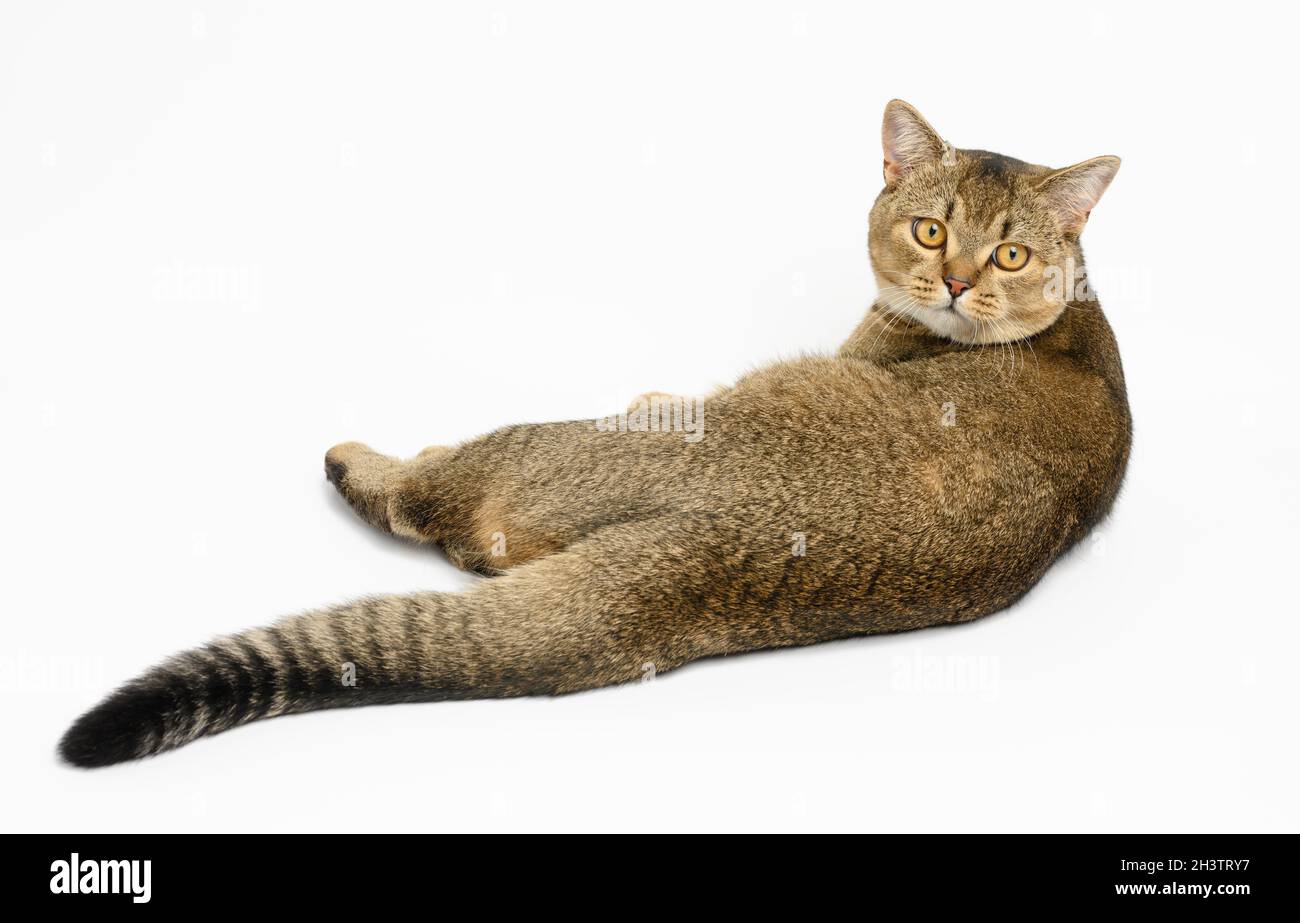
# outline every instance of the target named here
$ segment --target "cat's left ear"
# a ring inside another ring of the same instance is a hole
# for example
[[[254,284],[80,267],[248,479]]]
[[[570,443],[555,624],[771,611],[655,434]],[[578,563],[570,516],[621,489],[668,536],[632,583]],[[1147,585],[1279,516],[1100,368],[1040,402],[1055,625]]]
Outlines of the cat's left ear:
[[[1052,172],[1039,181],[1036,188],[1043,197],[1065,233],[1077,234],[1082,231],[1090,212],[1095,206],[1119,169],[1120,159],[1114,156],[1102,156]]]

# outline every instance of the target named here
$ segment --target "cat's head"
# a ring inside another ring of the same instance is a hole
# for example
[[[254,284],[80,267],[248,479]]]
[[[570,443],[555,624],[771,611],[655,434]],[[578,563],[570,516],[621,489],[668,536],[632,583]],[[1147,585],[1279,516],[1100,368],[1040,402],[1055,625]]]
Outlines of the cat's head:
[[[1120,159],[1105,155],[1057,171],[984,151],[954,149],[908,104],[896,99],[886,106],[883,129],[885,187],[872,209],[870,223],[871,260],[885,310],[915,319],[940,336],[963,343],[1005,342],[1028,337],[1050,326],[1063,313],[1070,291],[1054,281],[1049,269],[1055,267],[1059,281],[1070,259],[1082,274],[1082,256],[1077,239],[1091,211],[1118,170]]]

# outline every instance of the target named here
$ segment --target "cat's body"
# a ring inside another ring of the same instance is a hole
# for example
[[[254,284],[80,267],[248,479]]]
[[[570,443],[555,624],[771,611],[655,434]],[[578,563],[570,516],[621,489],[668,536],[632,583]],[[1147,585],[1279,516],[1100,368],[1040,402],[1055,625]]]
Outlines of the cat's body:
[[[372,600],[298,616],[180,655],[125,687],[80,719],[61,744],[64,757],[81,765],[100,765],[151,753],[260,717],[325,707],[436,699],[560,693],[633,680],[701,657],[969,620],[1010,605],[1111,507],[1128,458],[1130,421],[1116,343],[1096,301],[1036,301],[1023,277],[991,278],[974,258],[1021,223],[1025,249],[1052,251],[1034,215],[1043,210],[1045,169],[934,145],[920,116],[895,102],[893,139],[886,114],[887,188],[872,213],[872,256],[886,293],[835,357],[801,359],[759,369],[706,401],[699,439],[672,432],[605,431],[590,421],[508,427],[455,448],[433,448],[404,463],[349,442],[327,453],[327,474],[363,518],[396,535],[443,547],[456,564],[494,576],[464,593],[424,593]],[[913,204],[926,195],[948,198],[948,245],[929,257],[929,241],[902,242],[901,221],[917,236]],[[1081,261],[1076,227],[1057,221],[1057,255]],[[933,273],[948,272],[949,307],[923,304]],[[986,336],[987,323],[1025,335]],[[1004,314],[992,313],[997,296],[1009,300]],[[1032,199],[1036,209],[1018,213],[1020,198]]]

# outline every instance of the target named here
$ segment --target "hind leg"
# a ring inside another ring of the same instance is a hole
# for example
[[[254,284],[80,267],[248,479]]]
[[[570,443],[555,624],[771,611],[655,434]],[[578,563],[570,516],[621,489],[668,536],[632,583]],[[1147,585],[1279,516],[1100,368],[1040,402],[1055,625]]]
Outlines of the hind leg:
[[[414,459],[406,461],[381,454],[358,442],[350,442],[335,445],[325,455],[325,471],[326,477],[362,519],[385,532],[402,534],[400,520],[394,530],[394,517],[390,511],[390,503],[398,494],[404,476],[449,453],[450,449],[438,446],[425,449]]]
[[[509,426],[452,448],[432,447],[408,462],[382,455],[354,442],[334,447],[326,456],[326,474],[361,517],[383,530],[422,543],[440,545],[455,565],[489,576],[561,550],[604,526],[641,519],[686,506],[701,487],[694,482],[703,466],[688,463],[706,449],[687,442],[678,434],[600,432],[592,421]]]
[[[439,544],[457,567],[486,575],[497,575],[512,566],[563,548],[566,542],[526,524],[521,503],[507,503],[504,490],[490,486],[481,470],[499,466],[490,456],[480,457],[470,467],[441,464],[458,451],[447,447],[429,447],[409,461],[381,454],[358,442],[338,444],[325,454],[325,476],[364,521],[385,532],[423,544]]]

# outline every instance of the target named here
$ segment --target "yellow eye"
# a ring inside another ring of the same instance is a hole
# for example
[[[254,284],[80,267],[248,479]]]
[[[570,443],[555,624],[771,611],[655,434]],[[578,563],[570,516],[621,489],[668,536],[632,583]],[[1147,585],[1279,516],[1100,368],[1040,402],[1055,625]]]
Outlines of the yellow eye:
[[[1011,243],[1003,243],[993,250],[992,259],[993,264],[1004,271],[1013,272],[1022,269],[1029,261],[1031,254],[1030,249],[1021,244]]]
[[[912,224],[912,233],[917,242],[928,249],[939,249],[945,245],[947,236],[946,228],[942,222],[936,219],[926,218],[915,218]]]

